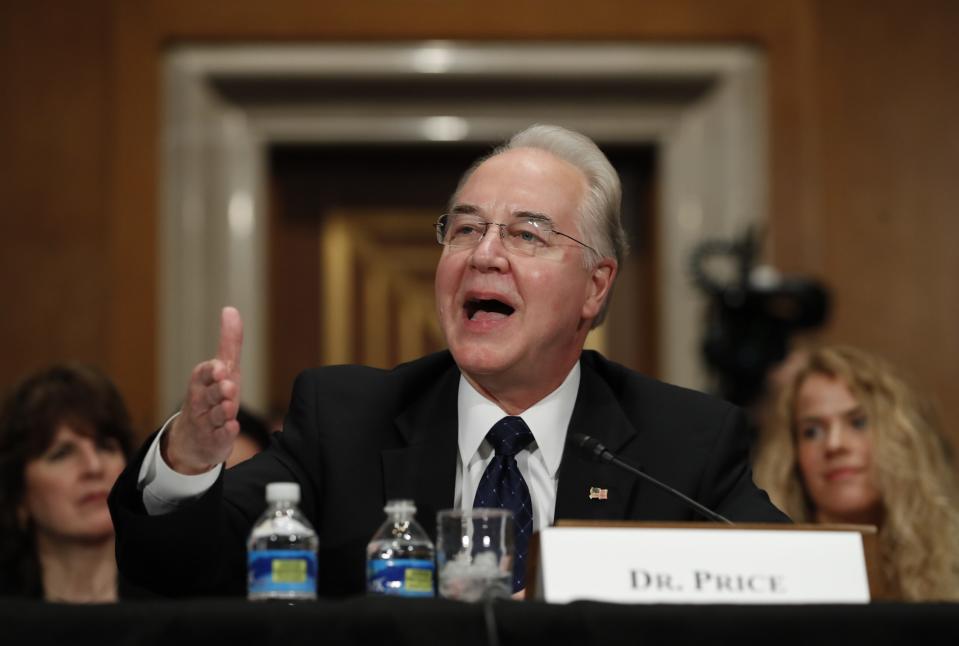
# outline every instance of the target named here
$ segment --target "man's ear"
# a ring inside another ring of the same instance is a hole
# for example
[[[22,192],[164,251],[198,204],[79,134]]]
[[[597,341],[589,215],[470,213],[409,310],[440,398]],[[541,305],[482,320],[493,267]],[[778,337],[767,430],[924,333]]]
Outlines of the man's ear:
[[[611,258],[604,258],[591,270],[590,279],[587,285],[587,292],[582,311],[582,318],[588,320],[596,319],[609,294],[618,271],[617,261]]]

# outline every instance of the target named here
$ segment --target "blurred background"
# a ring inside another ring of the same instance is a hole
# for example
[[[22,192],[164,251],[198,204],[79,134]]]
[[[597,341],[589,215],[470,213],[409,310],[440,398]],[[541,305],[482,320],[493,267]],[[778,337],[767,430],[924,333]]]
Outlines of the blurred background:
[[[529,2],[514,0],[296,0],[205,2],[178,0],[38,0],[0,8],[0,68],[5,88],[0,115],[2,217],[0,221],[0,388],[53,361],[78,360],[98,365],[117,382],[142,433],[171,413],[193,363],[213,355],[221,305],[236,304],[245,317],[244,398],[254,411],[271,415],[283,410],[295,372],[315,364],[354,361],[386,366],[443,346],[432,312],[432,269],[439,251],[430,228],[468,163],[512,132],[538,120],[569,125],[597,139],[624,177],[624,216],[634,252],[617,286],[609,322],[590,343],[614,359],[659,378],[699,388],[722,389],[703,352],[756,322],[715,313],[726,284],[742,284],[745,264],[757,286],[778,284],[773,273],[828,288],[828,314],[814,332],[825,341],[852,343],[885,356],[938,399],[948,430],[959,420],[959,288],[959,217],[959,131],[951,122],[959,112],[959,4],[950,0],[616,0]],[[694,258],[719,250],[727,263],[709,281],[695,280]]]

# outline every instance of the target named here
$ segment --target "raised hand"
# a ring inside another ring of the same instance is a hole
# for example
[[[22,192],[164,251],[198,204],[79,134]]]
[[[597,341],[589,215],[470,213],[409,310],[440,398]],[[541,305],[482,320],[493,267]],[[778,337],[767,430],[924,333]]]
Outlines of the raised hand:
[[[219,347],[215,358],[198,364],[192,371],[181,412],[163,438],[161,449],[164,460],[176,471],[188,475],[203,473],[226,460],[230,453],[239,430],[239,424],[236,419],[240,400],[240,371],[239,364],[242,341],[242,321],[239,313],[233,306],[222,309]]]

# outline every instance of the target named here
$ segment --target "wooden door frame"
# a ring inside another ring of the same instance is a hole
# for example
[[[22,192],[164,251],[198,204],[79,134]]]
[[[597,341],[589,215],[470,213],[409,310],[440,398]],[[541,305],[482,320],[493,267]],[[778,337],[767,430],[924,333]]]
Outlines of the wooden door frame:
[[[815,100],[811,35],[812,9],[800,0],[771,3],[749,0],[718,4],[710,0],[657,0],[640,4],[600,0],[584,18],[581,2],[551,2],[546,12],[541,4],[497,1],[440,4],[419,0],[399,5],[385,0],[357,3],[341,0],[319,3],[293,0],[265,5],[254,0],[235,1],[228,15],[214,7],[182,0],[114,2],[110,199],[113,290],[111,295],[109,367],[128,399],[138,421],[152,423],[164,416],[170,406],[160,398],[160,359],[165,353],[159,340],[161,284],[157,245],[160,203],[162,60],[169,45],[178,42],[328,42],[432,39],[437,37],[477,40],[521,39],[583,41],[753,43],[765,49],[769,73],[765,104],[769,112],[770,138],[765,151],[771,168],[769,213],[775,213],[774,252],[788,268],[804,262],[808,245],[776,243],[782,240],[815,239],[817,218],[801,216],[815,212],[819,197],[812,191],[816,140],[809,136]],[[216,321],[201,324],[215,331]]]

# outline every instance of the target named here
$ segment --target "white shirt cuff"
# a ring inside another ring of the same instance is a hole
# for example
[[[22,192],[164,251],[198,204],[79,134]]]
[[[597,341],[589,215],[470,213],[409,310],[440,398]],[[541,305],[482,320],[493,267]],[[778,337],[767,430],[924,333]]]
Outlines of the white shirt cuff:
[[[159,448],[161,439],[171,423],[179,415],[179,411],[166,421],[150,446],[145,456],[138,475],[138,488],[142,491],[144,505],[148,514],[153,516],[168,513],[176,509],[181,503],[200,496],[212,487],[224,465],[218,465],[205,473],[197,475],[184,475],[173,470],[163,459]]]

